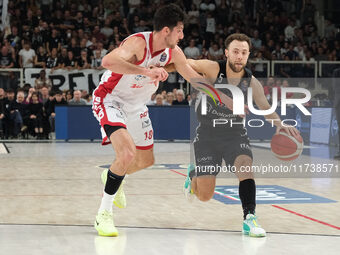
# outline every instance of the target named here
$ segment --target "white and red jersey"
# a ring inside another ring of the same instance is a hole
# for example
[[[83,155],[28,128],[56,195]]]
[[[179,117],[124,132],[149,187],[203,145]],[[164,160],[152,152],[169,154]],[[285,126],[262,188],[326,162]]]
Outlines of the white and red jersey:
[[[156,83],[147,76],[135,74],[118,74],[108,70],[102,76],[99,86],[94,90],[94,100],[98,102],[99,97],[102,104],[110,103],[114,102],[119,104],[122,109],[127,112],[132,112],[140,108],[150,100],[151,96],[158,88],[158,82]],[[146,68],[151,65],[158,66],[165,66],[171,61],[171,49],[169,48],[156,52],[152,53],[153,49],[152,45],[153,37],[152,32],[142,32],[131,35],[125,39],[122,43],[127,39],[133,36],[137,36],[143,38],[146,43],[143,59],[134,64]]]

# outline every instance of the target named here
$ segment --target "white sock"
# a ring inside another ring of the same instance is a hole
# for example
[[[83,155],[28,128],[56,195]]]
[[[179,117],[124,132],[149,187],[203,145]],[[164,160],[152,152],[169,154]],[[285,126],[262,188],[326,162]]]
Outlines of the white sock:
[[[115,194],[111,195],[107,194],[104,190],[103,193],[101,204],[99,209],[98,212],[99,213],[105,210],[109,211],[107,212],[112,212],[113,203],[115,196]]]

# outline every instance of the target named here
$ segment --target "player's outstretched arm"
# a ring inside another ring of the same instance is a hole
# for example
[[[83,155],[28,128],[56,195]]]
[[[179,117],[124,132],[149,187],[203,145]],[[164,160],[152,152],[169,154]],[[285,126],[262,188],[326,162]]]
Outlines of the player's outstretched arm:
[[[170,64],[173,63],[175,68],[181,75],[184,79],[191,83],[194,88],[201,90],[206,90],[208,85],[210,91],[217,91],[217,96],[214,92],[210,94],[218,101],[220,97],[222,103],[231,110],[233,110],[233,103],[232,99],[223,93],[217,90],[212,86],[210,81],[203,77],[191,67],[184,54],[180,48],[177,46],[172,52],[172,59]],[[212,68],[216,70],[215,62],[211,61],[211,66],[205,66],[203,70]],[[197,65],[198,62],[194,60],[190,60]],[[198,67],[203,68],[204,67]]]
[[[253,91],[253,98],[256,104],[259,108],[261,110],[267,110],[271,108],[271,107],[264,93],[263,87],[261,83],[254,77],[252,77],[252,80],[250,85]],[[272,121],[277,128],[276,133],[279,133],[280,130],[283,129],[289,134],[295,136],[299,135],[299,131],[294,127],[288,127],[284,126],[281,124],[281,120],[279,116],[276,112],[273,113],[265,116],[266,119],[270,121],[274,120],[276,121]]]
[[[166,71],[162,68],[154,68],[150,69],[133,64],[143,58],[146,45],[144,39],[136,36],[134,36],[125,40],[119,47],[115,49],[105,56],[102,60],[102,66],[107,69],[115,73],[122,74],[139,74],[147,76],[155,80],[165,80],[168,75]]]

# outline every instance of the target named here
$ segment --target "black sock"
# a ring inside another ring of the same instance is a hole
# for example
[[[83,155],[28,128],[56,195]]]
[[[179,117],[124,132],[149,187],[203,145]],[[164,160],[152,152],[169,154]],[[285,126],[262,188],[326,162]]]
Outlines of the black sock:
[[[111,195],[115,194],[117,191],[121,183],[125,176],[119,176],[113,173],[109,170],[108,169],[107,180],[104,191],[108,194]]]
[[[245,220],[247,214],[255,214],[256,198],[256,188],[254,179],[248,179],[241,181],[239,184],[239,195],[242,205],[244,217]]]

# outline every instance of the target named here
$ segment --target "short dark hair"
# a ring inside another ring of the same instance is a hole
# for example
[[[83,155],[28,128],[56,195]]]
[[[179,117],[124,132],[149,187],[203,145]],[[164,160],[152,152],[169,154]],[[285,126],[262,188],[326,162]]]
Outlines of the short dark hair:
[[[178,22],[183,22],[184,20],[184,13],[182,9],[176,5],[174,4],[169,4],[157,10],[154,16],[154,29],[155,31],[159,31],[163,29],[164,27],[168,27],[172,29],[176,26],[177,26]]]
[[[231,42],[235,40],[239,41],[243,42],[241,41],[246,41],[248,43],[249,47],[250,50],[251,48],[251,41],[249,37],[247,35],[239,33],[235,33],[230,35],[226,38],[225,43],[225,47],[227,50]]]

